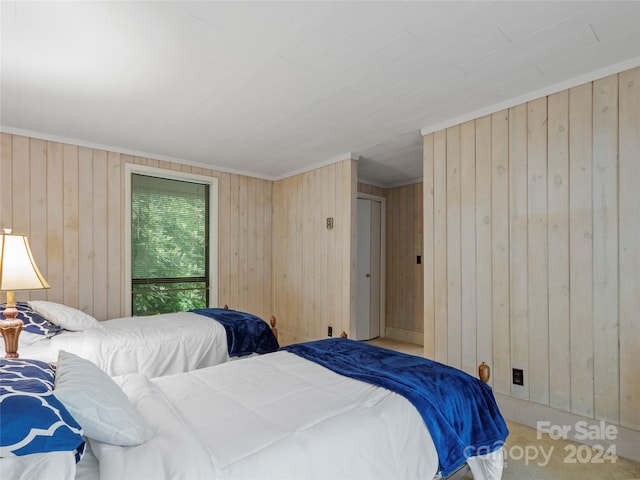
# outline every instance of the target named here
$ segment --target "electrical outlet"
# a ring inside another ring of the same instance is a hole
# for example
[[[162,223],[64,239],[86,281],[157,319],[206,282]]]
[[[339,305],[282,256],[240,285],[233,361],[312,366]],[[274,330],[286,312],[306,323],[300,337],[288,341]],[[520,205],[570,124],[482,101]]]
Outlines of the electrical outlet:
[[[514,385],[518,385],[523,386],[524,384],[524,378],[523,369],[519,369],[513,368],[512,371],[512,382]]]
[[[332,337],[332,326],[328,326],[328,336],[331,337]]]

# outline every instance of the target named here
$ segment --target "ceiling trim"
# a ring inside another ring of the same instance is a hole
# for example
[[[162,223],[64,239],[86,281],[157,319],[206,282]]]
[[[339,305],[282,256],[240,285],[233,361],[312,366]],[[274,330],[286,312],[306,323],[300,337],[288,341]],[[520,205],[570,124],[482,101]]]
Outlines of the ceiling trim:
[[[325,161],[319,162],[296,170],[288,172],[279,176],[275,177],[274,180],[281,180],[304,173],[336,163],[351,159],[352,160],[359,160],[360,156],[355,155],[350,152],[347,152],[342,154]]]
[[[357,161],[360,157],[349,152],[337,156],[325,161],[321,162],[277,176],[270,176],[248,171],[240,170],[192,161],[175,157],[102,144],[65,137],[11,127],[0,124],[0,132],[61,143],[135,156],[143,157],[156,160],[166,161],[203,168],[226,173],[241,175],[272,181],[277,181],[349,159]]]
[[[423,177],[418,177],[420,178],[416,178],[404,181],[398,182],[393,183],[388,185],[386,188],[395,188],[404,186],[411,185],[423,182]]]
[[[388,184],[382,184],[382,183],[359,177],[357,182],[364,184],[385,189],[389,189],[423,182],[423,177],[416,178],[394,183]]]
[[[590,82],[640,66],[640,55],[616,64],[610,65],[553,85],[545,87],[475,111],[434,124],[423,127],[421,130],[422,136],[435,132],[479,118],[521,104]]]
[[[150,159],[177,163],[185,165],[208,169],[219,172],[241,175],[272,181],[276,179],[270,176],[257,173],[209,164],[158,154],[91,142],[33,131],[20,129],[3,125],[0,124],[0,132],[50,141],[112,152],[122,154],[148,158]]]
[[[384,188],[388,188],[388,185],[383,184],[372,180],[359,177],[358,176],[357,182],[360,183],[375,187]]]
[[[347,152],[327,160],[320,162],[276,176],[265,175],[254,172],[213,165],[165,155],[135,150],[38,132],[20,129],[0,124],[0,132],[35,138],[124,154],[183,164],[216,171],[252,177],[266,180],[277,181],[349,159],[358,160],[360,156]],[[590,72],[556,84],[533,91],[493,105],[440,122],[423,127],[420,131],[423,136],[456,125],[460,124],[542,97],[634,68],[640,66],[640,55],[631,59],[599,69]],[[362,178],[358,178],[359,182],[383,188],[392,188],[421,182],[422,178],[409,180],[392,184],[384,185]]]

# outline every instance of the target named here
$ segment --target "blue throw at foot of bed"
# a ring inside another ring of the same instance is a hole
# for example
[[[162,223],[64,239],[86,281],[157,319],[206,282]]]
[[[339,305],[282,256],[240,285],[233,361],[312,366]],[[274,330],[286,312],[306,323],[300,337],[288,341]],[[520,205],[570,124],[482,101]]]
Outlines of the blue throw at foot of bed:
[[[508,434],[508,429],[495,401],[491,388],[479,380],[459,370],[431,360],[381,348],[348,339],[334,338],[287,346],[282,348],[343,375],[388,389],[405,397],[414,405],[421,415],[433,439],[439,458],[441,474],[448,476],[465,463],[468,457],[492,452],[502,447]]]
[[[254,353],[264,354],[276,351],[279,347],[278,342],[269,325],[265,321],[258,317],[248,313],[228,309],[214,308],[208,308],[204,309],[194,309],[189,311],[213,318],[221,324],[222,324],[226,331],[229,356],[245,356]]]

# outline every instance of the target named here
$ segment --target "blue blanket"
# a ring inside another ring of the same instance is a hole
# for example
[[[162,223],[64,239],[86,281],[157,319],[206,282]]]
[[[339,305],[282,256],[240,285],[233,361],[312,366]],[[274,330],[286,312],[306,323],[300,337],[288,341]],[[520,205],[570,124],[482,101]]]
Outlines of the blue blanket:
[[[191,312],[197,313],[214,319],[224,326],[227,336],[227,343],[229,356],[245,356],[254,353],[264,354],[276,351],[279,347],[278,341],[273,333],[269,324],[260,318],[251,314],[228,309],[214,308],[206,308],[204,309],[192,309]]]
[[[439,459],[442,476],[448,476],[465,463],[468,457],[480,454],[486,454],[501,448],[508,434],[508,429],[495,401],[491,388],[479,380],[457,369],[420,357],[405,354],[346,339],[334,338],[287,346],[282,348],[343,375],[388,389],[405,397],[416,407],[423,419],[433,439]]]

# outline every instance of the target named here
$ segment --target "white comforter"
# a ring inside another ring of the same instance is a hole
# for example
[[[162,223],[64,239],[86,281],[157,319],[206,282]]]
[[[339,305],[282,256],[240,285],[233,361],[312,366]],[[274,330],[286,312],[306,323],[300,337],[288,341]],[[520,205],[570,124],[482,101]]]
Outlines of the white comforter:
[[[148,379],[139,375],[130,375],[117,379],[148,425],[148,439],[143,445],[127,448],[114,446],[91,440],[91,446],[99,461],[101,479],[250,479],[329,479],[333,478],[390,479],[432,479],[436,473],[438,462],[433,442],[417,410],[404,398],[387,390],[344,377],[288,352],[283,351],[178,375]]]
[[[130,373],[141,373],[153,377],[188,371],[229,361],[226,334],[223,326],[211,318],[188,312],[173,313],[149,316],[120,318],[101,322],[99,328],[93,328],[78,332],[65,331],[51,338],[29,345],[20,343],[19,353],[22,358],[32,358],[50,362],[56,362],[59,350],[69,351],[90,360],[111,375],[115,376]]]

